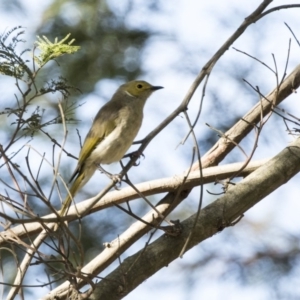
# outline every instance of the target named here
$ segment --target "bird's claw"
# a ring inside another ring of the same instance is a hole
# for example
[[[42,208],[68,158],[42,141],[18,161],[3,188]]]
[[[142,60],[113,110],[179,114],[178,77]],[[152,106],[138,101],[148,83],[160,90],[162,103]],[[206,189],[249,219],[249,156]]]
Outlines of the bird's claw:
[[[120,190],[122,180],[121,179],[121,174],[111,174],[111,175],[110,179],[114,181],[115,184],[114,187],[116,190]]]
[[[145,158],[145,155],[141,152],[137,150],[137,151],[132,152],[124,156],[125,157],[130,157],[130,159],[139,159],[141,157]],[[140,163],[141,162],[136,162],[132,165],[134,166],[138,166]]]

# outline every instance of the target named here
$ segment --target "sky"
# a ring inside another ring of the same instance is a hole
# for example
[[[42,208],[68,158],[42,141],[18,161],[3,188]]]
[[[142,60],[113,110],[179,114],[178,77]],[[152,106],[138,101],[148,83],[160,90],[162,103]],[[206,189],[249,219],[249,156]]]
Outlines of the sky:
[[[134,11],[128,20],[128,26],[135,27],[144,26],[161,33],[150,41],[143,53],[143,67],[146,79],[155,85],[162,85],[166,88],[153,95],[147,104],[144,122],[138,137],[143,137],[179,105],[194,79],[203,66],[249,14],[258,6],[261,1],[216,0],[206,1],[180,0],[176,1],[160,1],[161,9],[160,13],[145,16],[143,1],[133,0],[133,5],[141,8]],[[213,126],[224,119],[226,124],[227,116],[239,118],[248,111],[257,100],[257,95],[242,81],[243,77],[253,84],[261,87],[265,93],[273,89],[277,79],[265,67],[231,48],[225,54],[216,65],[209,81],[197,132],[200,137],[210,134],[205,122]],[[148,280],[125,298],[135,300],[139,299],[150,300],[155,296],[159,299],[169,298],[173,300],[196,299],[212,300],[223,299],[224,295],[230,295],[228,299],[267,299],[269,295],[262,282],[248,288],[240,285],[237,281],[221,281],[200,278],[199,288],[187,279],[183,283],[181,273],[182,261],[193,261],[197,255],[212,245],[224,246],[224,251],[234,251],[235,245],[224,245],[221,233],[187,253],[182,260],[177,260]],[[252,25],[234,45],[238,49],[254,55],[267,64],[274,65],[272,54],[275,56],[279,71],[283,73],[290,37],[292,42],[288,74],[299,62],[300,47],[296,44],[284,23],[287,22],[297,36],[297,30],[300,26],[300,9],[278,11]],[[148,170],[147,180],[181,173],[190,165],[186,154],[191,153],[192,141],[188,140],[185,145],[177,147],[187,131],[183,118],[177,118],[169,127],[165,129],[147,149],[143,167]],[[279,231],[274,233],[275,241],[281,230],[297,234],[300,223],[298,213],[300,204],[295,204],[299,190],[299,175],[288,184],[282,187],[246,213],[245,219],[260,224],[262,228],[257,228],[258,234],[265,233],[264,227],[271,226]],[[0,32],[17,25],[25,26],[28,34],[32,33],[41,20],[41,14],[51,1],[24,1],[27,16],[21,20],[16,16],[1,13],[0,3]],[[280,120],[275,119],[266,126],[266,134],[262,135],[259,149],[253,159],[267,158],[275,155],[293,139],[284,132],[276,127]],[[95,93],[82,100],[97,104],[97,92],[105,90],[108,99],[119,83],[103,80],[96,85]],[[294,94],[281,106],[296,115],[300,115],[299,105],[295,105],[299,99],[298,94]],[[189,109],[191,116],[196,114],[201,93],[200,89],[195,95]],[[216,262],[213,270],[207,270],[214,279],[225,269],[221,262]],[[217,98],[227,103],[227,111],[218,112],[215,108]],[[185,209],[193,209],[197,203],[197,190],[189,198],[190,202]],[[94,110],[84,110],[82,120],[92,121]],[[242,156],[235,151],[224,163],[234,162],[236,158],[242,161]],[[125,9],[118,0],[112,0],[108,3],[117,10]],[[250,134],[249,138],[241,143],[244,147],[250,148],[255,136]],[[183,72],[180,67],[183,61],[190,67],[191,73]],[[240,65],[251,68],[247,74],[239,74]],[[286,0],[277,0],[269,7],[287,4]],[[132,179],[137,180],[141,177],[137,170],[132,170]],[[151,166],[160,162],[160,169],[153,172]],[[241,225],[235,234],[241,236],[245,225]],[[205,204],[213,199],[206,195]],[[227,75],[237,73],[239,78]],[[165,35],[174,37],[166,40]],[[117,167],[111,166],[112,171]]]

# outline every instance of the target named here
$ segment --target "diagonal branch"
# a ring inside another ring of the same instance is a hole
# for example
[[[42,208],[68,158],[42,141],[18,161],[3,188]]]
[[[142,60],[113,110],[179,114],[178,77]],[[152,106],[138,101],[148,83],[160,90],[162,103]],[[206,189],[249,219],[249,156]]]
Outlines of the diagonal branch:
[[[274,107],[280,103],[295,91],[300,85],[300,65],[298,65],[286,79],[282,83],[279,88],[277,87],[270,93],[262,99],[243,117],[223,135],[225,136],[221,138],[218,141],[202,158],[203,167],[206,167],[216,165],[223,160],[226,155],[246,136],[261,119],[261,115],[266,116]],[[194,170],[198,168],[198,163],[194,163]]]
[[[193,82],[182,102],[180,104],[168,117],[151,132],[148,134],[142,142],[142,144],[138,150],[141,154],[142,153],[154,137],[176,118],[179,114],[187,109],[188,105],[197,89],[204,79],[211,73],[213,68],[217,62],[221,57],[230,47],[245,31],[249,26],[259,20],[261,15],[266,7],[274,0],[264,0],[257,8],[256,10],[249,15],[237,29],[227,40],[212,57],[204,66]],[[126,172],[135,162],[135,160],[131,160],[125,167]]]
[[[186,249],[186,252],[201,242],[227,227],[232,226],[234,221],[239,218],[249,209],[289,180],[300,171],[300,137],[292,143],[272,159],[264,165],[256,170],[234,187],[229,190],[225,195],[206,207],[202,210],[199,217],[196,222],[196,228]],[[165,235],[160,237],[146,248],[129,257],[124,260],[121,266],[117,268],[98,284],[93,292],[93,299],[120,299],[136,288],[140,284],[161,269],[177,259],[182,248],[193,226],[197,216],[195,214],[182,222],[183,230],[181,236],[173,238]],[[143,250],[143,255],[139,254]]]

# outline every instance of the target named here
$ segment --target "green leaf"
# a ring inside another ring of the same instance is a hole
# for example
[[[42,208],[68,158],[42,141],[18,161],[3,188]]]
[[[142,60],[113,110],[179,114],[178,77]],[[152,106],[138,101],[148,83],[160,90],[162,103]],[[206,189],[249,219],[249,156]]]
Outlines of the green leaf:
[[[36,62],[41,66],[45,65],[48,61],[52,60],[65,54],[72,54],[76,52],[80,49],[80,46],[71,46],[71,44],[76,40],[74,39],[73,39],[67,43],[65,43],[70,36],[70,34],[69,34],[59,42],[57,38],[56,37],[54,43],[50,42],[47,37],[43,36],[42,38],[38,36],[37,37],[38,40],[36,42],[38,48],[41,52],[39,56],[34,57]]]

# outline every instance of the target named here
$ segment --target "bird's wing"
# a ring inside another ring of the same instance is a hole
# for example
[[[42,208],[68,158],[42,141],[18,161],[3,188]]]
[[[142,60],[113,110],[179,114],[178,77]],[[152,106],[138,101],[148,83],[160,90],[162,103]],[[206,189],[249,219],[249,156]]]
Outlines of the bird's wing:
[[[80,153],[77,166],[71,177],[69,182],[70,182],[79,174],[82,167],[87,158],[89,157],[93,150],[97,147],[99,143],[115,129],[117,124],[116,119],[109,119],[99,124],[94,124],[91,129],[87,135]]]

